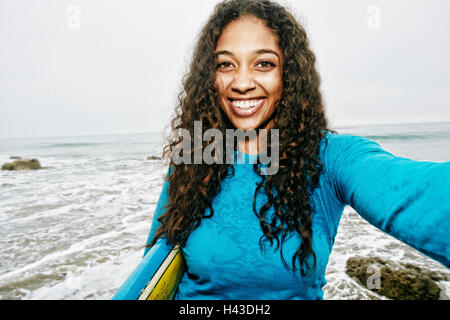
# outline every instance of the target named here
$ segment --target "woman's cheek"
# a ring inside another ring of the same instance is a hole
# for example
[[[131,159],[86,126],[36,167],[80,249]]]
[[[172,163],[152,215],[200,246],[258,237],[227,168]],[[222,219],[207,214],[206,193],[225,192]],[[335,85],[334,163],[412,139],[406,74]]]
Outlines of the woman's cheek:
[[[276,100],[281,96],[282,87],[282,83],[281,78],[276,74],[266,74],[268,75],[259,77],[258,81],[270,96]]]
[[[218,72],[216,75],[215,81],[216,83],[216,87],[217,87],[219,91],[223,91],[231,81],[232,77],[229,73]]]

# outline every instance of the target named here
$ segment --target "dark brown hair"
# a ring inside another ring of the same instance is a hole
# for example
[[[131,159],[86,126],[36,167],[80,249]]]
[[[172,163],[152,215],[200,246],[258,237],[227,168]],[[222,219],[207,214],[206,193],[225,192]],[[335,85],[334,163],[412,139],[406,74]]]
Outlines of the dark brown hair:
[[[284,61],[282,78],[283,90],[279,105],[273,114],[274,124],[272,128],[279,129],[279,170],[276,175],[262,176],[262,182],[257,186],[253,200],[253,210],[260,222],[262,233],[260,240],[260,247],[266,239],[272,244],[275,239],[280,250],[285,267],[291,269],[285,261],[283,255],[283,243],[287,235],[296,231],[302,240],[292,259],[292,270],[297,270],[296,261],[300,262],[300,271],[304,276],[310,268],[306,259],[311,254],[314,259],[313,270],[316,264],[316,257],[312,248],[312,209],[308,201],[318,181],[321,169],[321,164],[318,155],[320,141],[328,129],[320,91],[320,78],[315,66],[315,55],[310,49],[307,35],[304,29],[284,7],[275,2],[267,0],[226,0],[217,5],[214,12],[203,28],[194,51],[190,69],[183,79],[183,91],[178,95],[179,103],[176,109],[176,114],[171,123],[173,133],[182,128],[188,130],[191,134],[193,146],[194,132],[194,121],[201,121],[203,130],[214,128],[220,130],[225,137],[226,128],[234,128],[218,103],[215,81],[216,63],[214,54],[219,37],[223,29],[231,22],[241,17],[252,16],[262,20],[278,37]],[[200,225],[205,216],[205,209],[210,208],[210,218],[214,213],[211,200],[220,192],[221,183],[228,175],[230,167],[233,175],[234,169],[232,164],[175,164],[170,160],[172,171],[169,180],[169,199],[165,213],[159,219],[160,225],[151,244],[163,236],[171,243],[185,244],[190,233]],[[173,136],[164,149],[163,156],[170,158],[175,147],[181,142],[183,138]],[[265,191],[268,200],[258,213],[255,206],[256,196],[261,190]],[[266,213],[273,205],[274,213],[270,219],[266,219]],[[260,175],[257,162],[253,169]],[[205,142],[203,147],[209,144]]]

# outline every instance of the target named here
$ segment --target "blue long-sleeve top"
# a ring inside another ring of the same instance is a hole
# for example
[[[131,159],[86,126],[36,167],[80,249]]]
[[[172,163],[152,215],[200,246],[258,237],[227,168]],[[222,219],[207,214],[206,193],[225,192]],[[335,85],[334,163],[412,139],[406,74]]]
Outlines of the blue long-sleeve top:
[[[312,246],[318,261],[313,273],[303,276],[298,272],[289,271],[284,267],[278,248],[267,246],[262,251],[258,243],[262,233],[259,221],[253,212],[253,198],[257,183],[263,179],[254,172],[252,163],[256,162],[256,155],[251,155],[235,152],[235,175],[223,180],[221,190],[212,201],[214,212],[213,218],[203,219],[200,226],[191,233],[183,249],[187,270],[182,278],[175,299],[253,299],[257,300],[323,299],[323,287],[326,283],[325,272],[344,207],[349,205],[371,224],[445,265],[450,267],[450,162],[440,163],[416,161],[395,156],[381,148],[376,142],[357,136],[333,134],[329,132],[321,142],[319,155],[323,166],[318,185],[309,200],[313,207]],[[156,219],[164,213],[163,207],[167,204],[169,181],[163,184],[162,191],[154,215],[147,243],[151,241],[160,223]],[[290,261],[302,238],[294,231],[285,241],[283,252],[286,262]],[[256,197],[257,211],[268,200],[263,191]],[[273,206],[268,214],[274,213]],[[244,157],[246,164],[241,164]]]

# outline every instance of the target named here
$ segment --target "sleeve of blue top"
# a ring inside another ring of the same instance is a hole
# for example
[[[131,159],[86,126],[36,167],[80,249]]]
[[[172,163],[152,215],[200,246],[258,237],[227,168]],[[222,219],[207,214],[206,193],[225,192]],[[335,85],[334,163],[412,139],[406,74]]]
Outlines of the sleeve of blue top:
[[[325,161],[330,175],[330,179],[338,199],[344,204],[353,207],[363,218],[376,227],[450,268],[450,162],[443,163],[419,161],[398,157],[382,149],[379,144],[365,138],[347,135],[329,135]]]
[[[153,239],[154,235],[155,235],[156,231],[160,225],[158,218],[165,213],[166,209],[165,207],[168,203],[169,197],[169,182],[167,178],[170,173],[168,169],[162,188],[156,207],[153,216],[152,221],[146,243],[146,245],[149,245]],[[146,247],[144,253],[144,257],[150,249],[150,247]]]

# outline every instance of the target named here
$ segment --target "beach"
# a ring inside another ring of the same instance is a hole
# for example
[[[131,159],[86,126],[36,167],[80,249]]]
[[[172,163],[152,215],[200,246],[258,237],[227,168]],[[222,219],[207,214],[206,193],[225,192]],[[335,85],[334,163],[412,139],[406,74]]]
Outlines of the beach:
[[[16,299],[95,300],[110,299],[140,261],[167,167],[162,160],[146,160],[150,156],[161,156],[162,140],[160,133],[21,139],[0,139],[0,165],[12,161],[10,157],[38,158],[44,169],[28,171],[0,171],[0,300]],[[344,272],[347,259],[354,256],[378,257],[399,262],[407,262],[421,267],[450,275],[447,268],[365,222],[352,208],[347,207],[343,215],[326,273],[327,284],[324,288],[324,299],[387,299],[372,291],[364,288]],[[422,161],[450,161],[450,123],[431,123],[427,124],[414,124],[351,126],[335,128],[338,133],[360,135],[378,142],[386,150],[396,155]],[[440,281],[438,285],[441,289],[440,299],[450,300],[450,281]]]

